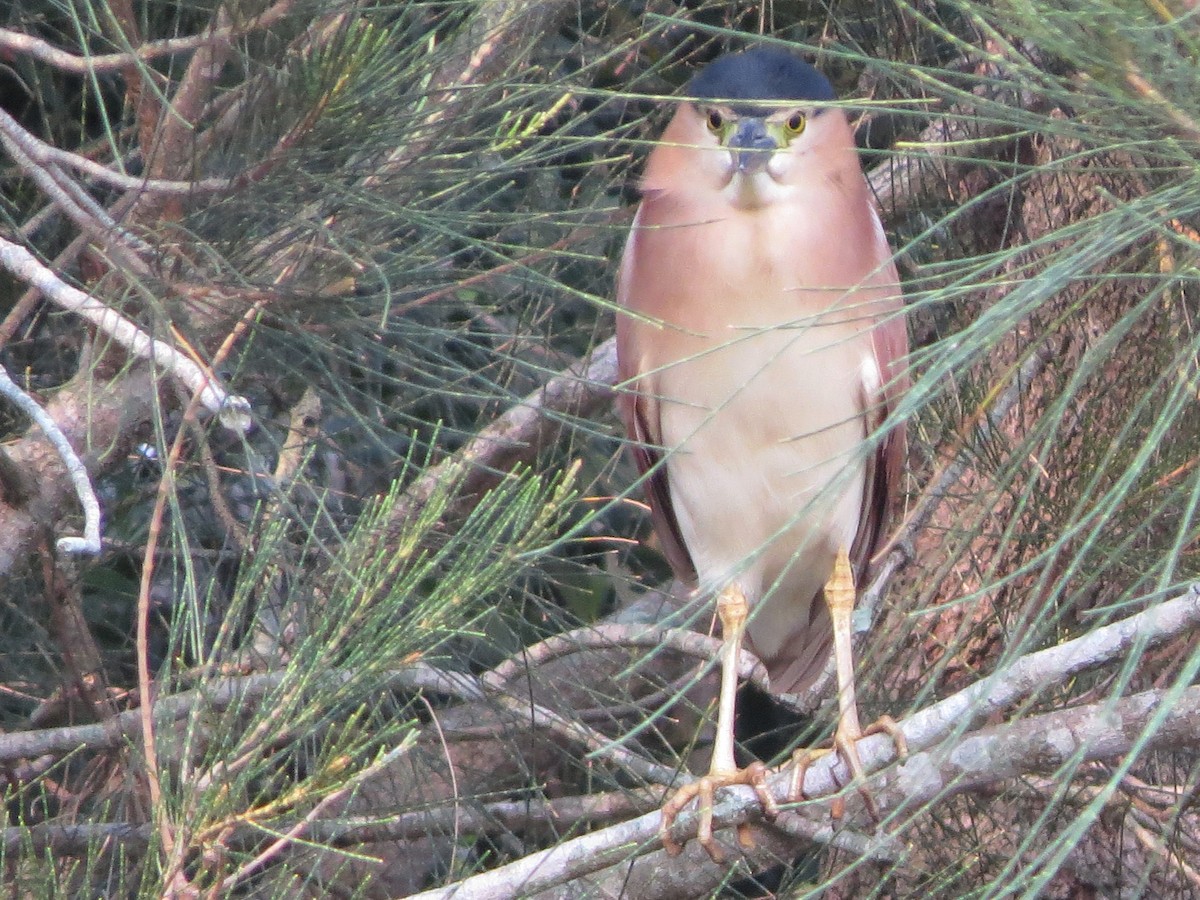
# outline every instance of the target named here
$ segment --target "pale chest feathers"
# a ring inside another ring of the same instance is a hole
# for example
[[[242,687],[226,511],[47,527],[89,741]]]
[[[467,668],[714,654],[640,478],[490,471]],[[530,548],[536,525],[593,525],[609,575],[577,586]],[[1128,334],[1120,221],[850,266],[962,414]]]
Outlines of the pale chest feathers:
[[[644,313],[682,330],[703,333],[740,327],[803,326],[809,322],[854,319],[862,326],[884,311],[873,306],[881,296],[896,296],[894,271],[878,219],[864,190],[848,191],[841,182],[826,182],[819,191],[796,188],[792,200],[749,211],[732,210],[717,196],[706,198],[663,196],[646,202],[637,220],[637,254],[625,262],[636,271],[634,282],[646,287],[636,306]]]
[[[628,321],[642,389],[655,399],[661,446],[667,447],[670,490],[682,533],[703,585],[714,587],[741,570],[749,591],[758,592],[785,568],[794,552],[815,552],[823,564],[806,568],[800,593],[818,591],[825,575],[824,558],[852,541],[858,526],[864,469],[860,451],[867,430],[866,405],[882,382],[870,334],[880,305],[896,294],[885,241],[876,241],[877,219],[863,198],[860,221],[851,223],[843,210],[818,221],[797,216],[795,205],[705,218],[702,210],[659,207],[648,218],[691,222],[640,229],[634,268],[655,260],[655,269],[637,268],[636,283],[653,287],[639,297],[641,310],[664,324]],[[849,240],[845,234],[853,225],[866,240]]]
[[[710,592],[733,580],[751,597],[758,598],[786,572],[783,596],[803,608],[820,589],[837,548],[852,545],[862,509],[864,462],[860,450],[867,431],[863,400],[864,376],[874,364],[862,340],[845,326],[756,330],[723,345],[714,337],[706,353],[677,360],[648,380],[656,396],[662,445],[671,448],[666,461],[670,491],[681,534],[694,562],[701,587]],[[750,631],[762,651],[776,650],[755,625]]]

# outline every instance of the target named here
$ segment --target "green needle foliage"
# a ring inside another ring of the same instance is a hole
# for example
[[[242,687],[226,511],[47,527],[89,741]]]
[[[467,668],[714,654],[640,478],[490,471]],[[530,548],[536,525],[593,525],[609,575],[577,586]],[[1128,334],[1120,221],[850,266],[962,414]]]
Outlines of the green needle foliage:
[[[445,662],[444,644],[471,635],[487,601],[503,602],[509,586],[562,528],[561,515],[575,496],[570,478],[516,473],[477,504],[456,532],[443,541],[430,541],[458,484],[446,480],[421,511],[394,536],[386,526],[401,493],[398,487],[369,506],[325,569],[314,573],[308,586],[288,598],[289,605],[303,600],[304,622],[288,622],[299,638],[292,645],[284,635],[268,688],[235,698],[215,716],[192,716],[179,752],[186,763],[172,792],[182,808],[170,811],[190,834],[211,835],[234,825],[249,825],[268,834],[286,829],[287,815],[346,787],[346,779],[389,752],[400,755],[413,749],[421,708],[379,689],[402,678],[405,666]],[[279,595],[278,580],[287,576],[279,565],[250,566],[198,679],[201,686],[228,663],[230,651],[242,643],[229,627],[243,609],[269,621],[250,623],[250,628],[277,626],[281,618],[262,595]],[[253,557],[277,560],[289,554],[282,528],[271,528]],[[197,680],[191,669],[178,675],[180,690]],[[178,630],[188,629],[187,616],[178,616]],[[207,881],[202,868],[194,879]]]

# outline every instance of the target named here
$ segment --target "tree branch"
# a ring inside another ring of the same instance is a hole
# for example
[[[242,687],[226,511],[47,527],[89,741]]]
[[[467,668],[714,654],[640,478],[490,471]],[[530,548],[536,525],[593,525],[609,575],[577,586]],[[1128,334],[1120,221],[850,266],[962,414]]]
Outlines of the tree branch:
[[[56,47],[42,39],[9,29],[0,29],[0,50],[26,55],[63,71],[81,75],[116,72],[138,63],[144,63],[166,56],[191,51],[207,45],[216,40],[228,40],[273,25],[287,13],[291,4],[274,4],[259,15],[237,25],[192,36],[147,42],[128,52],[79,56]]]
[[[1161,706],[1169,691],[1151,691],[1114,703],[1102,703],[1030,718],[967,735],[970,724],[1082,672],[1123,656],[1133,646],[1149,649],[1200,626],[1200,587],[1199,583],[1180,596],[1077,639],[1018,659],[1012,666],[899,723],[913,753],[905,762],[880,778],[869,779],[868,786],[883,812],[921,808],[937,800],[1027,771],[1043,771],[1074,759],[1103,759],[1127,753],[1136,743],[1142,750],[1200,740],[1200,686],[1186,689],[1166,712]],[[564,843],[419,897],[464,900],[545,890],[655,849],[661,814],[657,812]],[[817,759],[807,770],[802,793],[808,798],[826,798],[840,791],[850,777],[837,753]],[[762,814],[753,790],[739,787],[726,790],[714,805],[714,828],[730,828]],[[896,757],[892,737],[875,734],[857,743],[866,772],[873,774]],[[794,813],[810,820],[812,840],[821,841],[832,837],[828,799],[805,805]],[[785,767],[770,778],[769,789],[778,802],[786,803],[792,767]],[[676,823],[679,834],[696,832],[696,811],[690,810]],[[1147,737],[1143,732],[1152,715],[1163,716],[1159,730]],[[870,844],[872,850],[886,850],[886,840]]]
[[[142,257],[153,254],[153,248],[118,224],[115,219],[52,161],[39,162],[36,158],[39,142],[4,111],[0,109],[0,142],[19,167],[38,187],[54,205],[99,246],[106,247],[132,271],[143,277],[148,277],[150,269]]]
[[[197,394],[202,404],[232,430],[243,431],[249,426],[249,402],[244,398],[230,394],[207,372],[189,358],[164,342],[150,337],[133,322],[89,295],[67,284],[20,245],[0,239],[0,264],[17,278],[34,287],[59,306],[84,318],[138,357],[148,359],[164,367],[190,391]]]
[[[611,396],[611,386],[616,380],[616,339],[609,339],[594,349],[588,359],[556,376],[481,431],[450,458],[430,468],[406,490],[404,497],[395,505],[388,526],[391,533],[397,533],[405,521],[425,504],[439,485],[462,467],[471,470],[461,481],[462,494],[481,494],[496,484],[514,464],[531,459],[557,432],[559,416],[566,414],[584,417],[594,414]]]
[[[159,180],[129,175],[116,171],[79,154],[63,150],[46,143],[24,129],[8,114],[0,109],[0,133],[17,145],[31,159],[42,166],[63,166],[74,169],[102,183],[122,190],[182,194],[224,191],[239,185],[236,179],[200,179],[193,181]]]
[[[969,734],[941,749],[914,754],[895,769],[872,781],[869,788],[882,814],[896,822],[904,811],[924,812],[933,804],[1030,771],[1046,771],[1074,762],[1117,758],[1138,746],[1144,751],[1193,745],[1200,737],[1200,687],[1191,687],[1165,709],[1166,691],[1153,690],[1113,703],[1100,703],[1030,718]],[[627,863],[631,857],[655,847],[660,813],[655,813],[575,839],[444,888],[415,895],[422,900],[491,898],[546,890],[609,866]],[[727,828],[758,818],[762,811],[751,789],[738,787],[724,792],[713,808],[714,827]],[[783,815],[810,819],[812,840],[825,843],[834,837],[828,800]],[[773,775],[768,785],[775,799],[785,803],[790,772]],[[866,838],[859,854],[874,854],[895,846],[886,838]],[[1162,714],[1161,726],[1149,739],[1143,734],[1148,719]],[[679,817],[680,832],[695,831],[696,814]],[[711,880],[726,877],[727,867],[709,863]],[[704,866],[702,857],[695,855],[691,861]]]
[[[129,450],[137,433],[135,427],[150,417],[154,386],[146,367],[139,367],[104,385],[97,385],[81,377],[57,391],[46,405],[46,413],[73,447],[94,448],[82,458],[89,472],[94,473],[109,460],[122,457]],[[62,517],[62,510],[71,504],[75,488],[62,467],[59,453],[39,429],[31,429],[19,440],[5,446],[4,451],[13,469],[21,473],[24,482],[35,487],[24,496],[0,496],[0,577],[13,571],[49,525]]]
[[[66,471],[84,513],[83,537],[69,536],[59,537],[55,543],[59,551],[70,554],[97,554],[101,551],[100,506],[85,465],[76,453],[69,440],[49,414],[13,381],[4,367],[0,365],[0,393],[27,415],[40,429],[57,453]]]

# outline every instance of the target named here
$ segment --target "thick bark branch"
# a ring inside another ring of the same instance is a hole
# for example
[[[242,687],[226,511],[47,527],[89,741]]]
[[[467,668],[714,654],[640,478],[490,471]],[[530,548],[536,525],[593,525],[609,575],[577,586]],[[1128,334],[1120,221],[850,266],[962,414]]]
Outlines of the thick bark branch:
[[[972,723],[1089,669],[1123,656],[1134,646],[1149,649],[1200,626],[1200,584],[1182,595],[1072,641],[1020,658],[1010,667],[899,723],[914,755],[882,777],[868,779],[868,787],[884,814],[901,809],[916,809],[936,799],[980,787],[1025,771],[1047,771],[1074,758],[1097,759],[1117,757],[1137,745],[1144,749],[1175,746],[1200,739],[1200,687],[1177,691],[1152,691],[1115,703],[1104,703],[1033,717],[965,736]],[[661,815],[657,812],[561,844],[443,889],[418,895],[425,898],[488,898],[546,890],[655,849]],[[833,753],[811,764],[802,786],[805,797],[825,798],[802,808],[814,841],[832,840],[828,797],[839,792],[850,777],[839,755]],[[714,827],[727,828],[759,818],[762,810],[752,789],[730,788],[714,805]],[[892,738],[875,734],[857,744],[866,771],[873,774],[896,759]],[[769,787],[777,802],[786,803],[792,772],[787,767],[770,778]],[[676,822],[677,834],[695,834],[697,814],[691,809]],[[869,851],[891,853],[889,839],[870,842]],[[1144,732],[1155,716],[1157,728],[1151,735]],[[1171,709],[1162,707],[1169,696]]]
[[[896,768],[868,783],[882,814],[893,822],[928,810],[930,805],[1029,772],[1047,772],[1069,764],[1121,757],[1136,746],[1144,751],[1193,745],[1200,737],[1200,686],[1177,692],[1153,690],[1113,703],[1100,703],[1030,718],[951,739],[943,746],[913,755]],[[424,900],[487,900],[548,890],[609,866],[624,865],[634,856],[655,847],[660,814],[656,812],[573,840],[442,889],[416,894]],[[761,811],[751,789],[738,787],[723,793],[713,807],[714,824],[721,829],[760,819]],[[828,842],[834,838],[828,801],[812,803],[786,815],[801,815],[809,821],[814,841]],[[901,846],[886,837],[866,838],[860,853],[894,855]],[[782,771],[768,782],[773,796],[784,803],[791,773]],[[696,881],[718,884],[728,868],[708,862],[709,876],[692,879],[692,888],[703,889]],[[695,831],[697,817],[693,813],[679,819],[679,831]],[[706,858],[696,853],[689,862],[704,869]],[[1158,728],[1147,737],[1147,723],[1158,717]],[[656,864],[666,866],[664,856]]]

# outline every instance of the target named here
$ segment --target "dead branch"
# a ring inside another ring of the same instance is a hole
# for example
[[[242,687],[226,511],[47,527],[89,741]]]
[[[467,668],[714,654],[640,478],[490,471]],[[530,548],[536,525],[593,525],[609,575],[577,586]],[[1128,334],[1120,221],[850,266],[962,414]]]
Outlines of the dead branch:
[[[528,686],[517,682],[517,667],[510,660],[478,677],[444,671],[423,663],[389,673],[384,682],[384,689],[429,690],[468,702],[484,701],[510,713],[513,721],[547,731],[590,752],[634,776],[659,784],[669,784],[677,777],[674,768],[662,766],[611,741],[593,729],[565,716],[569,709],[555,710],[530,699]],[[283,684],[286,672],[217,679],[196,690],[162,697],[149,709],[131,710],[119,715],[100,732],[88,725],[0,735],[0,761],[84,749],[99,750],[111,748],[137,735],[147,714],[160,726],[198,713],[201,708],[220,710],[234,703],[255,703]],[[568,652],[614,648],[637,649],[662,636],[664,644],[704,659],[717,652],[720,642],[711,638],[677,630],[636,626],[613,625],[596,629],[581,629],[574,639],[562,634],[529,649],[530,659],[520,665],[524,669],[548,663]],[[355,673],[336,671],[325,674],[323,681],[330,687],[350,681]],[[762,663],[745,653],[741,665],[748,678],[760,672]],[[447,737],[468,739],[477,737],[472,727],[458,728],[446,725]]]
[[[564,822],[580,827],[603,825],[658,808],[661,802],[660,792],[634,789],[587,795],[471,804],[458,809],[444,806],[381,818],[370,816],[309,819],[305,840],[332,846],[359,847],[379,842],[410,840],[451,829],[456,821],[462,831],[483,834],[541,827],[560,827]],[[152,836],[152,826],[126,823],[81,823],[77,825],[41,823],[27,827],[10,827],[3,829],[3,849],[9,854],[52,852],[64,856],[84,856],[100,841],[110,841],[136,853],[146,848]],[[230,847],[249,848],[262,840],[262,831],[257,828],[245,828],[232,834],[227,841]],[[292,823],[274,823],[272,827],[284,832]]]
[[[482,677],[481,681],[488,686],[504,688],[531,669],[567,655],[605,648],[669,648],[699,659],[712,662],[718,659],[723,643],[719,638],[683,629],[613,623],[604,623],[581,628],[548,638],[525,649],[520,656],[512,657]],[[769,689],[765,668],[757,658],[747,651],[741,651],[738,673],[741,680],[755,684],[765,691]]]
[[[906,719],[901,725],[914,755],[871,781],[871,790],[894,822],[902,821],[903,811],[1025,771],[1040,771],[1080,752],[1092,760],[1121,754],[1138,740],[1153,714],[1162,714],[1165,691],[1149,692],[1123,702],[1115,714],[1102,703],[970,734],[971,723],[1008,711],[1013,705],[1093,668],[1126,656],[1134,646],[1149,651],[1200,625],[1199,584],[1179,596],[1069,642],[1025,656],[986,679]],[[573,841],[461,883],[455,896],[492,896],[488,890],[535,892],[630,859],[631,845],[653,851],[659,814],[655,812]],[[786,819],[789,841],[832,843],[861,854],[893,859],[904,851],[886,838],[872,838],[829,827],[828,800],[846,782],[840,759],[825,757],[809,767],[804,787],[806,796],[823,798]],[[440,722],[448,740],[468,740],[476,757],[482,752],[478,740],[499,741],[495,723],[487,726],[476,701],[495,711],[480,680],[419,665],[392,673],[386,687],[430,690],[463,698],[470,703]],[[0,737],[0,760],[64,752],[86,743],[92,747],[120,745],[136,727],[136,710],[119,715],[110,726],[87,726]],[[261,697],[280,683],[283,674],[217,680],[205,688],[161,699],[153,712],[160,722],[181,718],[202,704],[216,708]],[[354,823],[353,815],[378,818],[380,800],[395,793],[372,786],[370,806],[349,809],[334,823],[310,822],[310,839],[330,839],[344,846],[356,840],[401,841],[413,837],[411,821],[386,828]],[[1184,738],[1195,739],[1200,724],[1200,689],[1190,689],[1173,704],[1173,712],[1146,747],[1172,746]],[[720,828],[755,819],[757,805],[750,790],[723,793],[715,814]],[[876,772],[895,759],[891,738],[876,735],[860,742],[859,751],[868,772]],[[557,638],[532,656],[547,665],[562,661]],[[781,770],[770,782],[775,797],[782,800],[788,789],[789,772]],[[515,674],[508,662],[481,680],[510,683]],[[532,708],[527,702],[512,709],[514,723],[527,728]],[[697,856],[697,867],[665,867],[722,876]],[[645,882],[663,890],[661,877],[647,869]],[[655,806],[653,794],[634,804],[642,809]],[[472,786],[479,792],[498,789],[494,781]],[[770,842],[761,851],[781,852],[781,844]],[[352,673],[333,673],[326,677],[351,679]],[[486,779],[502,778],[504,773],[487,771]],[[695,826],[681,821],[681,831]]]
[[[1179,596],[1156,604],[1143,612],[1060,645],[1025,656],[986,679],[904,720],[900,726],[914,755],[898,769],[868,783],[873,796],[887,800],[887,790],[895,791],[882,809],[918,808],[940,795],[933,787],[951,784],[926,777],[927,761],[936,751],[953,757],[952,767],[960,764],[954,748],[977,746],[978,735],[967,734],[973,723],[1008,710],[1013,704],[1129,653],[1132,647],[1147,649],[1166,643],[1200,625],[1200,583]],[[653,813],[539,853],[445,889],[455,896],[501,896],[504,890],[534,893],[618,863],[628,863],[633,846],[649,853],[656,845],[659,814]],[[811,842],[827,843],[836,837],[829,820],[829,798],[842,791],[850,776],[838,755],[828,755],[808,767],[803,787],[805,797],[822,799],[796,828]],[[1108,707],[1103,703],[1053,715],[1075,724],[1075,734],[1096,739],[1087,749],[1088,758],[1102,758],[1125,752],[1096,731],[1107,725]],[[1048,758],[1042,744],[1032,745],[1009,761],[1011,770],[984,762],[966,783],[973,789],[1018,772],[1039,770]],[[718,802],[714,822],[724,829],[750,820],[760,812],[753,791],[737,789]],[[1137,741],[1149,722],[1149,712],[1159,712],[1164,692],[1140,695],[1149,705],[1127,705],[1120,734],[1125,747]],[[877,772],[895,760],[895,747],[889,735],[874,735],[859,742],[859,752],[868,773]],[[1014,722],[997,731],[999,745],[1034,741],[1058,720],[1041,717]],[[1171,727],[1200,729],[1200,689],[1191,689],[1192,712]],[[779,802],[785,802],[790,774],[786,767],[771,780],[772,793]],[[887,840],[870,839],[855,852],[890,855],[896,851]],[[1157,746],[1173,745],[1182,739],[1166,725],[1151,741]],[[695,811],[678,826],[680,834],[695,833]],[[904,782],[897,773],[907,772],[923,774]],[[1059,748],[1068,760],[1078,747]],[[962,755],[990,758],[988,751]],[[428,897],[451,896],[441,892],[429,892]],[[1147,718],[1136,720],[1139,709]]]
[[[151,416],[154,384],[147,368],[140,367],[100,387],[81,377],[60,389],[45,406],[45,411],[73,447],[100,448],[82,456],[89,473],[93,476],[107,465],[124,457],[132,446],[137,435],[136,427]],[[0,497],[0,573],[11,573],[47,527],[58,521],[71,503],[76,489],[61,464],[61,455],[40,431],[34,430],[4,448],[11,465],[22,473],[25,483],[37,486],[25,499]]]
[[[239,185],[234,179],[200,179],[192,181],[180,181],[160,180],[128,175],[114,170],[84,156],[58,148],[46,143],[24,129],[12,117],[0,110],[0,133],[17,145],[29,158],[43,167],[59,166],[74,169],[99,182],[122,190],[182,194],[225,191]]]
[[[141,711],[134,708],[121,713],[108,723],[70,726],[26,732],[12,732],[0,735],[0,762],[7,762],[49,754],[62,755],[85,749],[96,751],[120,748],[139,734]],[[185,718],[203,709],[221,711],[235,704],[256,702],[280,686],[288,676],[284,671],[257,675],[212,679],[201,687],[158,698],[153,705],[153,714],[160,727]],[[431,666],[420,663],[390,672],[381,685],[382,689],[426,690],[466,698],[479,695],[478,683],[471,677],[441,671]],[[331,685],[348,682],[357,677],[354,673],[333,671],[324,676]]]
[[[56,47],[42,39],[9,29],[0,29],[0,50],[28,56],[66,72],[82,75],[120,71],[138,63],[144,63],[167,56],[194,50],[217,40],[229,40],[273,25],[287,13],[290,4],[275,4],[259,15],[231,26],[225,30],[219,29],[198,35],[147,42],[128,52],[79,56]]]
[[[568,415],[583,417],[594,415],[611,396],[610,386],[616,381],[616,339],[609,339],[597,347],[587,359],[553,378],[476,435],[450,459],[430,468],[408,489],[392,511],[388,527],[393,535],[432,496],[436,488],[456,472],[466,470],[467,474],[461,479],[460,494],[478,496],[496,484],[516,463],[529,460],[558,432],[560,417]]]
[[[71,554],[75,553],[98,554],[101,549],[100,526],[100,507],[86,467],[54,420],[32,397],[13,382],[4,367],[0,365],[0,394],[28,416],[39,428],[57,453],[84,513],[84,523],[83,536],[65,536],[57,538],[56,545],[59,551]]]
[[[17,278],[35,288],[59,306],[84,318],[135,355],[161,365],[190,391],[196,394],[205,408],[219,416],[223,423],[234,429],[245,430],[249,425],[249,402],[244,398],[227,393],[213,377],[190,358],[165,342],[152,338],[133,322],[92,296],[69,285],[19,245],[0,239],[0,264]]]
[[[0,109],[0,143],[21,169],[57,208],[62,212],[85,234],[116,257],[131,271],[142,277],[148,277],[150,270],[144,258],[153,255],[153,248],[122,226],[53,161],[40,162],[36,157],[46,155],[40,152],[40,143],[4,111]]]

